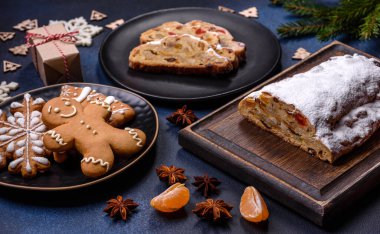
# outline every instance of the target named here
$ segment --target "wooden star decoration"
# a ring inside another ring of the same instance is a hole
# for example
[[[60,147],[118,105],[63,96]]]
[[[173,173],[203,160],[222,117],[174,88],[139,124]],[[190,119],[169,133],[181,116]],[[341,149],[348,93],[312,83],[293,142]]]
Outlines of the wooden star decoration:
[[[296,52],[294,54],[292,58],[293,59],[298,60],[302,60],[311,55],[312,54],[305,49],[301,47],[299,48],[298,48]]]
[[[111,23],[106,25],[106,27],[113,30],[115,29],[124,23],[124,20],[123,19],[119,19]]]
[[[91,21],[99,21],[105,18],[107,18],[107,15],[103,13],[99,12],[95,10],[92,10],[90,18]]]
[[[3,72],[5,73],[10,71],[14,71],[21,67],[21,66],[22,65],[18,64],[5,60],[3,60]]]
[[[23,56],[27,55],[28,52],[28,48],[26,44],[24,44],[11,48],[9,48],[9,51],[13,53],[15,55],[23,55]]]
[[[239,14],[244,16],[248,18],[253,18],[251,17],[258,18],[258,11],[256,7],[252,7],[250,8],[249,8],[239,12]]]
[[[233,9],[222,6],[218,6],[218,10],[223,12],[234,13],[235,13],[235,9],[234,11]]]
[[[0,32],[0,38],[2,41],[6,41],[11,39],[14,38],[15,34],[14,32]]]
[[[13,26],[13,28],[21,31],[30,30],[38,27],[38,23],[37,19],[32,20],[28,19],[26,20],[25,20],[19,23],[15,26]]]

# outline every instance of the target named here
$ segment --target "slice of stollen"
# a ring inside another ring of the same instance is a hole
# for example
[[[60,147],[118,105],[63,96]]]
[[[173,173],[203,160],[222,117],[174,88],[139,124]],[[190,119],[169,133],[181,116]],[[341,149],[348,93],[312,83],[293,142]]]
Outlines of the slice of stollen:
[[[184,35],[168,36],[160,40],[149,42],[135,47],[131,52],[129,58],[129,68],[151,72],[166,72],[180,74],[211,74],[216,75],[231,72],[234,67],[233,61],[234,53],[230,49],[229,53],[230,59],[217,53],[207,42],[191,35],[185,34]],[[228,53],[227,49],[222,52]]]
[[[198,20],[194,20],[184,24],[175,21],[167,22],[157,27],[148,30],[142,33],[140,37],[140,43],[142,44],[153,41],[161,39],[168,36],[188,34],[199,38],[208,42],[212,46],[214,50],[220,50],[220,48],[225,48],[232,49],[239,61],[244,61],[246,48],[244,43],[232,40],[234,39],[230,32],[226,29],[222,27],[213,24]]]

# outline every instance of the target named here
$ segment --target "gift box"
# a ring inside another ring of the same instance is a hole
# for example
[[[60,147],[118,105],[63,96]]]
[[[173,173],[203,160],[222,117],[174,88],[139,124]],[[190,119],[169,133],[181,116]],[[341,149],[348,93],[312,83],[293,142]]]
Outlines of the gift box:
[[[68,82],[81,82],[83,81],[80,62],[80,55],[78,50],[75,45],[75,32],[71,33],[67,32],[63,24],[55,24],[53,25],[45,26],[28,31],[26,36],[27,42],[33,62],[45,85],[49,85]]]

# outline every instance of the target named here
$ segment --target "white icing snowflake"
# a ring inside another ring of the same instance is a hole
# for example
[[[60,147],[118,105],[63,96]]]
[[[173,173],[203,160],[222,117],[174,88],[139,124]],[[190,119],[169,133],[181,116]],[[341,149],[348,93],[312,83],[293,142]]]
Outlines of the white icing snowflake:
[[[62,85],[60,96],[65,97],[70,97],[73,92],[70,91],[67,85],[63,86]]]
[[[43,134],[47,127],[42,123],[41,116],[41,111],[44,101],[41,97],[34,100],[28,93],[25,94],[23,103],[15,102],[11,103],[10,108],[14,114],[6,117],[6,114],[1,111],[0,130],[0,146],[1,150],[0,155],[0,161],[3,166],[8,156],[12,159],[8,168],[12,172],[19,173],[20,171],[23,175],[30,176],[34,176],[39,171],[47,169],[50,164],[49,160],[45,158],[45,150],[42,139]]]
[[[65,27],[68,32],[79,31],[79,35],[75,36],[77,40],[75,45],[82,46],[90,46],[92,43],[92,38],[103,30],[103,27],[98,26],[94,25],[88,24],[86,20],[81,16],[82,17],[75,18],[68,21],[58,20],[51,20],[49,21],[49,25],[60,23],[62,23]]]

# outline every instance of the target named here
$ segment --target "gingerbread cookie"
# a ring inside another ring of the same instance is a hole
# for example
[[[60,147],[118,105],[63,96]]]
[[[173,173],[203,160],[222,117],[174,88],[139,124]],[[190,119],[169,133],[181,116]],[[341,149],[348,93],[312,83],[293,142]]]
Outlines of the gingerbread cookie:
[[[107,96],[103,94],[99,93],[95,90],[94,90],[89,87],[85,87],[83,88],[66,85],[62,87],[60,96],[62,97],[74,99],[79,102],[85,107],[92,101],[104,101]],[[112,112],[110,117],[107,122],[114,127],[118,127],[122,126],[134,118],[135,114],[134,109],[130,106],[120,101],[116,100],[112,103],[111,108]]]
[[[114,101],[114,97],[110,96],[102,100],[96,100],[90,101],[88,105],[84,107],[77,100],[64,97],[57,97],[47,102],[42,111],[42,120],[50,130],[44,135],[43,140],[45,147],[54,152],[60,152],[69,150],[75,147],[83,156],[81,163],[81,168],[84,175],[95,178],[104,175],[112,168],[114,161],[114,153],[120,155],[129,156],[135,154],[143,148],[146,140],[146,136],[141,130],[128,128],[124,130],[115,128],[107,123],[106,121],[110,116],[112,112],[111,107]]]
[[[8,167],[9,172],[17,174],[21,173],[23,177],[30,178],[36,176],[37,173],[46,171],[50,166],[49,160],[45,157],[47,152],[43,144],[42,137],[47,127],[41,122],[41,110],[45,102],[42,98],[33,99],[28,93],[24,95],[24,99],[22,103],[16,102],[11,103],[10,108],[12,115],[8,116],[1,110],[0,123],[0,168],[4,168],[6,166],[7,158],[11,160]]]

